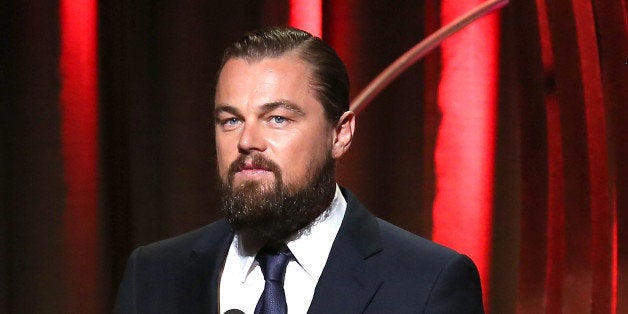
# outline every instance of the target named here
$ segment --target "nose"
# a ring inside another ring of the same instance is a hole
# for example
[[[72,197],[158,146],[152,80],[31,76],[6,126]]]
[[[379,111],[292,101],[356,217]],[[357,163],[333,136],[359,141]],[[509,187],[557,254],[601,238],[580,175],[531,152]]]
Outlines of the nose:
[[[256,123],[246,123],[242,129],[238,143],[238,149],[240,153],[249,153],[253,151],[257,151],[261,152],[266,149],[266,141],[263,132],[262,128]]]

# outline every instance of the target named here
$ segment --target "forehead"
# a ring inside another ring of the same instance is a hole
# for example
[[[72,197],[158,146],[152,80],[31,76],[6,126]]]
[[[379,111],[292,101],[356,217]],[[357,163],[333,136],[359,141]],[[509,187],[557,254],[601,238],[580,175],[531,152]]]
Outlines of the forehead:
[[[311,72],[310,65],[293,54],[289,54],[275,58],[264,58],[253,62],[242,58],[233,58],[225,63],[218,78],[215,98],[216,104],[227,102],[232,105],[243,102],[248,103],[254,100],[259,101],[274,101],[284,98],[298,103],[315,96],[310,83]]]

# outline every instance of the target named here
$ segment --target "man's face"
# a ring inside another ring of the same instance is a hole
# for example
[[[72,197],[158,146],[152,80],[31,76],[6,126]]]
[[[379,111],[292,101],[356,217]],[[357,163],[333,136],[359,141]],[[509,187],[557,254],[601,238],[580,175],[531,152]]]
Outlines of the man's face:
[[[309,86],[310,78],[310,67],[295,55],[289,54],[278,58],[265,58],[258,62],[250,63],[243,59],[237,58],[229,60],[224,66],[219,77],[216,89],[215,106],[215,125],[217,156],[219,175],[224,184],[228,184],[234,189],[252,183],[263,191],[270,191],[280,180],[289,191],[301,189],[305,186],[313,175],[310,171],[320,167],[323,162],[329,158],[334,139],[334,127],[326,118],[323,106],[316,98],[315,91]],[[255,155],[276,165],[281,175],[280,179],[270,165],[254,162]],[[233,163],[232,170],[231,176],[228,171]]]
[[[318,101],[309,85],[309,67],[292,54],[278,58],[266,58],[251,64],[242,59],[232,59],[225,64],[221,72],[216,89],[215,108],[215,122],[218,168],[223,190],[223,213],[231,225],[243,235],[254,241],[275,242],[283,241],[308,225],[325,210],[332,200],[335,188],[334,181],[334,159],[342,155],[347,148],[353,129],[353,116],[351,112],[343,115],[345,124],[332,125],[326,118],[323,107]]]

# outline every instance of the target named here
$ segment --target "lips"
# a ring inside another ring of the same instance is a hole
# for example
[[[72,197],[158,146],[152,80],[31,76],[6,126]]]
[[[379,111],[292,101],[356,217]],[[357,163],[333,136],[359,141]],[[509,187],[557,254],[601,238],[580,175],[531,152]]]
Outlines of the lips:
[[[255,165],[251,162],[246,162],[246,163],[237,167],[236,170],[237,172],[248,171],[272,171],[266,167],[262,165]]]
[[[250,177],[251,176],[259,175],[267,173],[271,173],[269,170],[261,168],[251,167],[244,167],[244,168],[236,172],[236,174],[238,174],[248,176]]]
[[[269,172],[275,173],[276,176],[280,173],[279,168],[275,163],[267,159],[260,155],[241,155],[229,166],[229,176],[231,180],[235,174],[252,175],[263,174]]]

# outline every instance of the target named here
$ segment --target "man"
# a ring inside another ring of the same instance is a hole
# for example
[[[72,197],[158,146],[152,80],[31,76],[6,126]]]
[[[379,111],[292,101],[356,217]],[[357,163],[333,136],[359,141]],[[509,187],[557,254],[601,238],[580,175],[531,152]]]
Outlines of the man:
[[[217,82],[214,107],[217,163],[222,189],[224,219],[187,234],[136,249],[130,257],[116,304],[116,313],[223,313],[233,309],[249,313],[321,313],[483,313],[479,276],[474,264],[469,258],[400,229],[373,216],[349,190],[337,186],[334,179],[334,164],[349,148],[354,133],[355,115],[349,111],[349,85],[345,67],[333,50],[318,38],[299,30],[288,28],[274,28],[251,33],[225,50]]]

